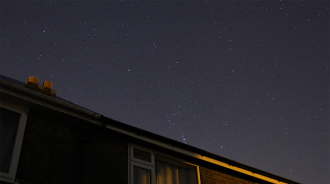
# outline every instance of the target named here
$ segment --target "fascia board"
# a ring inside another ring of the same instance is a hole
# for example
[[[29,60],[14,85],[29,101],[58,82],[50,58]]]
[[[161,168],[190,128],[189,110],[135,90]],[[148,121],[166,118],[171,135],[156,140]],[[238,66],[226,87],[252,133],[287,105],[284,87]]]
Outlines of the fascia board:
[[[94,121],[100,117],[102,115],[91,111],[87,110],[59,100],[40,93],[34,91],[21,86],[20,86],[1,80],[0,83],[0,92],[3,93],[7,94],[14,97],[18,99],[22,99],[32,103],[36,104],[67,114],[90,122]]]

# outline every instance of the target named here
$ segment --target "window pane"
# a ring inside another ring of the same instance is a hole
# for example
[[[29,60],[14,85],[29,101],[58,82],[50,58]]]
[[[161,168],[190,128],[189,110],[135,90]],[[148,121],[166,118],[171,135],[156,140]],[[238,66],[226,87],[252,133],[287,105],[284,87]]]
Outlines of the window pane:
[[[150,184],[151,178],[151,171],[146,169],[135,166],[134,165],[133,172],[133,183],[136,184]]]
[[[190,167],[188,166],[187,168],[164,162],[157,160],[156,161],[156,184],[188,184],[197,183],[196,176],[192,176],[195,175],[195,172],[191,172],[188,168]],[[184,163],[180,163],[181,166]]]
[[[134,153],[133,154],[134,158],[136,158],[144,161],[151,162],[151,154],[147,152],[140,150],[134,148],[133,151]]]
[[[0,172],[9,173],[9,169],[12,157],[14,145],[15,143],[16,134],[19,122],[20,116],[20,114],[3,108],[1,108],[0,111]]]

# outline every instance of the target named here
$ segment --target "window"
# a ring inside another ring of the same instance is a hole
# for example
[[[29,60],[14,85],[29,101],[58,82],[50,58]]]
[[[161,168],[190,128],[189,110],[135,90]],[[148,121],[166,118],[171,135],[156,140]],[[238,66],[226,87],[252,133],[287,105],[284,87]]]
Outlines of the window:
[[[23,108],[19,108],[3,102],[1,102],[0,105],[0,180],[5,181],[10,181],[14,182],[15,177],[21,148],[23,137],[25,127],[26,123],[27,115]]]
[[[199,179],[198,174],[198,166],[178,160],[170,156],[151,150],[135,145],[130,145],[130,158],[129,162],[130,166],[130,184],[198,184]]]

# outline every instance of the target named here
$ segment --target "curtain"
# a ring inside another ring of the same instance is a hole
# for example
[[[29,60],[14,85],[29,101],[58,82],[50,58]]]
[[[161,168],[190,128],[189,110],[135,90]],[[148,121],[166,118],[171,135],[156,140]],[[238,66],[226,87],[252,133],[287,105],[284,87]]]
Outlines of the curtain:
[[[150,176],[151,174],[150,170],[142,168],[135,166],[134,165],[133,176],[133,183],[136,184],[150,184],[151,178]]]
[[[189,184],[190,182],[189,170],[175,165],[170,164],[160,161],[156,160],[156,184]]]

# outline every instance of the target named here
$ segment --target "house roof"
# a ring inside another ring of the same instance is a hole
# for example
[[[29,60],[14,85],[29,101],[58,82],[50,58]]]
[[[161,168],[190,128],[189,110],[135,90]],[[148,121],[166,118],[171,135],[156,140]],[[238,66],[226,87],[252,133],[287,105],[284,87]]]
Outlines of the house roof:
[[[71,102],[63,98],[57,96],[54,98],[24,87],[25,83],[2,75],[0,75],[0,85],[1,99],[3,94],[6,94],[23,99],[27,101],[51,108],[58,111],[75,116],[93,123],[101,125],[105,123],[107,128],[111,129],[147,142],[158,145],[165,148],[202,160],[248,175],[270,182],[275,183],[300,184],[299,183],[249,166],[221,156],[201,149],[151,132],[126,124],[107,117]]]

